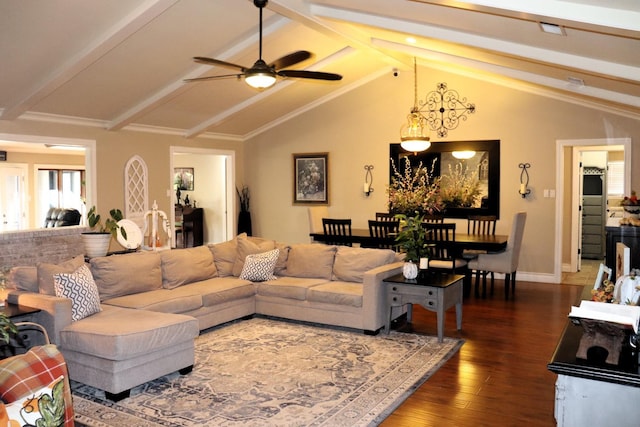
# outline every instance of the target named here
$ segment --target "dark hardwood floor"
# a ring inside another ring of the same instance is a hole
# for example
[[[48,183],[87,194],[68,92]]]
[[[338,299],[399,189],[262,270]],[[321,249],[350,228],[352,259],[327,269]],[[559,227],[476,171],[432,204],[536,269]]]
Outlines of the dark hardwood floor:
[[[472,296],[463,302],[463,331],[455,331],[455,310],[449,310],[446,317],[445,336],[463,338],[465,342],[460,351],[441,368],[380,425],[388,427],[445,426],[555,426],[554,409],[556,375],[546,369],[566,323],[568,313],[580,294],[583,286],[522,282],[518,281],[514,299],[505,301],[503,281],[497,279],[494,296],[483,299]],[[414,318],[411,326],[415,332],[436,335],[436,318],[434,314],[414,304]]]

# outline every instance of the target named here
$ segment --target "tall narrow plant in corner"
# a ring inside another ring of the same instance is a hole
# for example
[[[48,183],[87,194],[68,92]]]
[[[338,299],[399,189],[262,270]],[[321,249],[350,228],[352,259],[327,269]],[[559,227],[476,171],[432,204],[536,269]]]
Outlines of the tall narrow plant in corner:
[[[252,235],[252,226],[250,210],[250,195],[248,186],[244,185],[241,190],[236,188],[239,199],[240,205],[240,209],[237,228],[237,234],[245,233],[250,236]]]

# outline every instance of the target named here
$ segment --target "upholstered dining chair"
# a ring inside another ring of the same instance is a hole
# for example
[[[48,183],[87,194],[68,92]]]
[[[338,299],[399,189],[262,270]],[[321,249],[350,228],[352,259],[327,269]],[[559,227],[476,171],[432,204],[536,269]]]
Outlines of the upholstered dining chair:
[[[308,207],[309,233],[322,233],[324,232],[322,219],[329,217],[328,207],[324,205],[314,206]],[[310,237],[312,243],[314,239]]]
[[[351,223],[352,223],[351,219],[345,219],[323,218],[322,220],[325,239],[325,243],[329,245],[335,245],[352,246],[351,238],[352,234]]]
[[[387,249],[396,249],[395,239],[397,235],[399,227],[399,221],[392,221],[384,220],[380,221],[374,220],[369,220],[368,223],[370,236],[374,242],[367,246],[369,247]]]
[[[511,230],[505,251],[497,253],[480,254],[476,259],[469,261],[468,268],[476,272],[475,287],[475,291],[476,297],[479,296],[479,284],[480,276],[483,275],[483,297],[486,296],[486,277],[488,273],[501,273],[505,274],[505,299],[509,298],[510,287],[511,293],[515,295],[516,273],[519,262],[519,258],[526,219],[526,212],[519,212],[514,215]],[[494,285],[492,276],[491,287],[491,294],[493,294]]]
[[[456,225],[455,223],[423,223],[423,227],[427,230],[427,241],[430,245],[429,265],[429,269],[445,270],[455,274],[465,274],[465,288],[469,289],[471,277],[470,272],[467,267],[467,261],[461,258],[454,248]]]

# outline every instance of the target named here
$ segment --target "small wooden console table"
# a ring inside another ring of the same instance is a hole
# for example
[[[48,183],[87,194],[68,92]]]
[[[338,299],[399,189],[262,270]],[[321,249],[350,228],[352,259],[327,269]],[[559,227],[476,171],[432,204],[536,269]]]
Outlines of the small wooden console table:
[[[385,279],[389,312],[385,325],[385,333],[389,334],[393,307],[408,305],[407,312],[407,321],[411,322],[412,310],[412,304],[419,304],[429,311],[437,312],[437,326],[438,342],[443,342],[445,311],[455,305],[456,309],[456,322],[458,331],[462,329],[463,276],[439,272],[421,271],[416,279],[407,279],[401,274],[395,275]]]

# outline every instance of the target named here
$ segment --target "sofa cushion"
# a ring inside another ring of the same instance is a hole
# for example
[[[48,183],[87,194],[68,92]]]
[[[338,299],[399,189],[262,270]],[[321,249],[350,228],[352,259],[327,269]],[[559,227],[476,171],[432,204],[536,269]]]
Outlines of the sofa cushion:
[[[334,280],[362,283],[363,279],[364,273],[374,268],[394,262],[396,253],[388,249],[374,249],[353,247],[339,246],[337,251],[333,268]]]
[[[173,348],[186,341],[192,341],[199,333],[198,321],[190,316],[178,314],[160,313],[144,310],[135,310],[109,306],[105,306],[103,311],[80,322],[71,323],[60,332],[60,347],[63,352],[67,350],[116,361],[127,360],[165,348]]]
[[[72,273],[60,273],[54,275],[54,287],[56,296],[71,299],[72,304],[71,309],[71,318],[74,322],[82,319],[101,311],[99,293],[90,270],[86,264],[84,264]]]
[[[92,273],[102,301],[116,297],[162,288],[162,280],[161,259],[159,254],[155,252],[141,252],[139,253],[92,258],[90,262]]]
[[[336,247],[322,244],[295,244],[290,247],[286,268],[286,276],[305,278],[322,278],[331,281],[333,268],[334,259],[336,252]]]
[[[238,236],[237,243],[237,250],[236,257],[233,269],[233,276],[239,277],[244,267],[245,259],[248,255],[262,253],[273,250],[275,247],[275,242],[272,240],[256,239],[250,240],[246,237]]]
[[[326,279],[316,278],[312,278],[283,277],[273,280],[262,282],[257,285],[257,294],[263,296],[268,296],[299,300],[304,301],[307,297],[307,290],[312,287],[326,282]]]
[[[251,297],[255,296],[256,288],[252,282],[231,276],[222,278],[218,277],[186,285],[178,289],[186,289],[196,293],[202,297],[202,306],[208,307],[227,302]]]
[[[217,276],[217,272],[213,256],[210,250],[204,246],[198,247],[165,251],[161,253],[162,271],[162,286],[167,289],[172,289],[182,285]]]
[[[259,282],[276,279],[274,272],[275,266],[279,256],[279,249],[276,249],[262,253],[246,255],[244,265],[239,278],[255,282]]]
[[[233,239],[225,242],[214,244],[208,246],[213,255],[215,265],[219,276],[222,277],[233,275],[233,270],[236,258],[237,250],[237,239]]]
[[[156,290],[123,296],[118,297],[103,301],[103,304],[108,305],[141,310],[147,310],[166,313],[184,313],[201,308],[203,304],[202,297],[198,292],[187,288],[190,285],[184,285],[170,290],[162,288]]]
[[[343,305],[357,307],[362,307],[363,291],[363,285],[359,283],[336,281],[331,281],[309,288],[307,292],[307,300],[312,301],[339,305]]]
[[[10,269],[6,284],[7,288],[11,289],[39,293],[38,278],[38,271],[36,266],[17,266]]]
[[[38,282],[39,292],[45,294],[55,296],[54,283],[53,275],[60,273],[71,273],[78,269],[82,265],[84,264],[84,256],[80,255],[72,259],[59,264],[39,263],[37,266]]]

